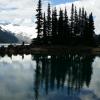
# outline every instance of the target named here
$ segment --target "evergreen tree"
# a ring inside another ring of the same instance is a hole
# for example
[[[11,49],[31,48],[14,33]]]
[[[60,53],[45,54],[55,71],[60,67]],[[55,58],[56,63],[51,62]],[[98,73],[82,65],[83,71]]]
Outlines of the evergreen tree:
[[[64,20],[63,25],[64,23],[63,28],[64,31],[63,36],[64,44],[67,44],[67,46],[70,42],[70,35],[69,22],[67,12],[66,8],[65,7]]]
[[[52,40],[53,44],[56,44],[57,42],[57,28],[58,30],[57,26],[58,27],[57,23],[58,25],[57,20],[57,13],[56,6],[52,12]]]
[[[81,24],[81,20],[82,12],[80,7],[79,9],[79,18],[78,16],[79,24],[79,34],[81,37],[81,26],[80,28]]]
[[[70,20],[71,24],[70,27],[71,25],[71,35],[74,36],[74,4],[72,4],[71,12],[71,16]]]
[[[80,31],[79,33],[80,29],[79,16],[78,17],[76,6],[75,7],[74,20],[74,37],[75,45],[81,42],[79,42],[80,40]]]
[[[95,27],[94,29],[94,22],[92,12],[89,16],[89,26],[90,36],[93,37],[95,32],[94,31]]]
[[[79,29],[80,41],[81,44],[84,44],[85,40],[84,42],[84,35],[85,23],[85,13],[84,8],[81,9],[80,7],[79,12]]]
[[[84,20],[85,20],[84,26],[84,30],[83,34],[84,32],[82,39],[83,37],[83,44],[85,44],[85,46],[88,40],[88,35],[89,33],[88,28],[89,27],[88,23],[89,25],[88,20],[89,22],[87,15],[86,11],[85,10]]]
[[[43,43],[46,44],[47,42],[47,23],[45,15],[45,14],[44,12],[44,16],[43,20],[44,18],[43,25]]]
[[[50,4],[48,4],[47,17],[47,35],[50,36],[51,36],[51,23],[52,25],[51,20],[51,11]]]
[[[41,38],[42,34],[42,29],[43,21],[42,14],[42,10],[41,5],[42,7],[41,2],[41,0],[39,0],[38,3],[38,8],[36,9],[37,13],[36,15],[37,21],[36,20],[37,28],[36,26],[37,32],[37,38]]]
[[[62,44],[63,40],[63,32],[64,34],[63,27],[63,12],[60,8],[59,14],[58,27],[58,42]]]
[[[88,28],[89,32],[89,37],[90,39],[89,43],[91,46],[91,42],[94,46],[94,33],[95,35],[94,28],[95,30],[94,26],[94,22],[92,12],[89,16],[89,30]]]
[[[79,23],[77,11],[76,6],[75,8],[75,15],[74,19],[75,17],[74,21],[74,25],[75,23],[74,28],[75,35],[76,37],[79,33]]]
[[[80,23],[81,27],[80,25],[81,29],[80,32],[81,30],[81,36],[85,35],[84,34],[85,21],[85,12],[83,7],[82,10],[82,14]]]

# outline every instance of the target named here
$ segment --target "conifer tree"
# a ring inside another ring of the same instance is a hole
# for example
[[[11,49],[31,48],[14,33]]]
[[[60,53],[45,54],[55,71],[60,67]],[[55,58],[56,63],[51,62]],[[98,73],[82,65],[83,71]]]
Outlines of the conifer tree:
[[[37,32],[37,38],[41,38],[42,34],[42,28],[43,24],[42,11],[42,6],[41,8],[42,4],[41,6],[41,0],[39,0],[38,3],[38,8],[36,9],[37,13],[36,15],[37,21],[36,20],[37,28],[36,26]]]
[[[88,40],[89,29],[88,31],[89,24],[89,20],[87,16],[87,12],[85,10],[84,21],[84,29],[82,39],[83,37],[82,42],[85,46],[87,42]]]
[[[51,20],[51,11],[50,4],[48,4],[47,17],[47,35],[50,36],[51,36],[51,23],[52,25]]]
[[[81,26],[81,30],[79,31],[81,31],[81,35],[82,37],[84,33],[85,21],[85,12],[83,7],[82,10],[82,14],[80,24],[81,24],[80,28]]]
[[[45,14],[44,12],[44,16],[43,20],[44,18],[43,23],[43,43],[46,44],[47,42],[47,23],[45,15]]]
[[[81,20],[82,12],[80,7],[79,9],[79,14],[78,18],[79,22],[79,34],[81,37],[81,26],[80,28],[81,24]]]
[[[58,25],[57,20],[57,13],[56,6],[53,11],[52,9],[52,40],[53,44],[56,44],[57,42],[57,32],[58,27],[57,23]]]
[[[76,37],[79,33],[79,23],[77,11],[76,6],[75,7],[75,15],[74,19],[75,17],[74,22],[74,29],[75,35]]]
[[[70,24],[71,30],[71,34],[73,37],[74,33],[74,4],[72,4],[71,13],[70,23],[71,22]]]
[[[90,42],[89,40],[90,44],[90,46],[92,42],[94,46],[94,32],[95,34],[94,29],[95,29],[94,26],[94,22],[92,12],[89,16],[89,30],[88,28],[89,32],[89,34]]]
[[[59,14],[58,27],[58,42],[62,44],[63,40],[62,42],[63,38],[63,32],[64,34],[63,27],[63,12],[60,8]]]
[[[66,7],[65,9],[64,16],[64,20],[63,25],[64,23],[63,28],[64,31],[63,36],[64,44],[67,44],[67,46],[70,42],[70,35],[69,22],[67,12]]]
[[[95,28],[94,27],[94,22],[92,12],[89,16],[89,27],[90,35],[92,38],[95,32],[94,31]]]

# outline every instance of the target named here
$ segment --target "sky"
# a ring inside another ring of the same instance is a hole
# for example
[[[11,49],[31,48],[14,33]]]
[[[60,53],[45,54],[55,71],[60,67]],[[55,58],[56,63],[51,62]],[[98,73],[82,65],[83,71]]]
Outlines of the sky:
[[[35,22],[36,18],[35,17],[37,5],[38,0],[0,0],[0,25],[5,29],[9,30],[13,32],[19,33],[23,32],[33,34],[33,37],[36,37],[36,31],[35,26],[36,28]],[[55,6],[58,8],[56,9],[62,8],[62,10],[66,6],[69,13],[69,11],[72,3],[73,3],[78,7],[76,8],[81,7],[85,7],[85,8],[88,13],[93,12],[95,24],[95,30],[96,34],[100,34],[100,23],[99,25],[100,21],[100,15],[99,11],[100,7],[100,0],[42,0],[42,5],[43,11],[45,11],[47,7],[47,3],[50,2],[51,2],[51,3],[53,7]]]

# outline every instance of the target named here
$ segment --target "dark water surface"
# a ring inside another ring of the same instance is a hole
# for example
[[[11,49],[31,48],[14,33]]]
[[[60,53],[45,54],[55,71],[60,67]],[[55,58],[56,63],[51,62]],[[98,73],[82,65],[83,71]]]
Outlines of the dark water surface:
[[[49,55],[26,55],[20,56],[20,55],[8,57],[6,54],[4,57],[0,57],[0,100],[100,100],[100,57],[90,55],[90,56],[85,55],[71,54],[67,54],[64,56],[60,56],[62,55],[57,56]]]

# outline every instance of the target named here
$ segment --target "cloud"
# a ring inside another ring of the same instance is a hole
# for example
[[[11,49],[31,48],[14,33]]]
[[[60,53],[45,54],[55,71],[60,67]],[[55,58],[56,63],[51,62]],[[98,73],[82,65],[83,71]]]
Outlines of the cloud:
[[[0,0],[0,19],[5,20],[12,20],[13,23],[14,21],[16,25],[15,19],[16,20],[17,19],[21,19],[22,21],[18,24],[20,25],[23,23],[21,22],[26,20],[29,21],[30,24],[33,25],[31,23],[33,23],[34,24],[35,17],[37,5],[38,0]],[[43,4],[43,8],[44,10],[47,6],[47,4],[46,0],[44,0],[42,4]],[[30,19],[32,21],[30,22]],[[13,24],[12,22],[11,24]]]
[[[0,19],[5,20],[12,20],[12,22],[16,21],[14,20],[19,18],[22,19],[32,19],[32,16],[34,16],[35,12],[34,6],[36,9],[36,4],[37,0],[0,0]]]
[[[7,11],[12,10],[16,10],[18,8],[11,6],[7,6],[5,7],[4,5],[0,5],[0,11]]]

